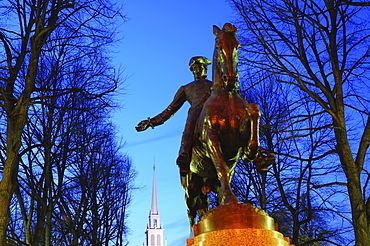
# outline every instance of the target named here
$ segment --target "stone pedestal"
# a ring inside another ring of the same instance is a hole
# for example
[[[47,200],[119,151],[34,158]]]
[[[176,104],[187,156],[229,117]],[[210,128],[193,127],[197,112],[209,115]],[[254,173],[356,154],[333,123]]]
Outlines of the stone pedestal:
[[[275,224],[273,219],[264,211],[252,205],[246,204],[233,204],[229,205],[223,205],[208,211],[194,228],[194,239],[187,239],[186,245],[189,246],[290,246],[289,238],[285,238],[281,233],[275,230]]]

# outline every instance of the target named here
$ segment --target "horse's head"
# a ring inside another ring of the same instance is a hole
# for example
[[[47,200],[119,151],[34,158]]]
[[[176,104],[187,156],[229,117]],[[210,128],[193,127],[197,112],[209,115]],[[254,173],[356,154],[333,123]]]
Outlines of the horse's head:
[[[239,87],[238,80],[238,72],[237,68],[238,62],[238,50],[240,45],[236,35],[237,28],[229,23],[224,24],[222,31],[217,26],[213,26],[213,32],[216,36],[216,42],[213,60],[213,78],[214,86],[230,91],[235,89]]]

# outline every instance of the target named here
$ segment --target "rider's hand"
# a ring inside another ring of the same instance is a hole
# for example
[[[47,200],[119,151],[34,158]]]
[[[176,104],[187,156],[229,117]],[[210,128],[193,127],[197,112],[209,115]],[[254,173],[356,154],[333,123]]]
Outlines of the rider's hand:
[[[150,120],[148,119],[149,120],[144,120],[139,123],[135,128],[138,132],[143,131],[149,128],[150,124]]]

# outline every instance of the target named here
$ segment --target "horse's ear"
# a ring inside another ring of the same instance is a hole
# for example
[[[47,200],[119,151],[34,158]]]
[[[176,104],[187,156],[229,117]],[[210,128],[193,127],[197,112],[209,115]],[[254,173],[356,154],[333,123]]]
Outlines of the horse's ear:
[[[233,25],[229,23],[225,23],[223,27],[223,30],[227,32],[236,32],[237,30],[237,28]]]
[[[216,35],[217,37],[218,33],[222,30],[219,28],[215,25],[213,25],[213,31],[214,35]]]

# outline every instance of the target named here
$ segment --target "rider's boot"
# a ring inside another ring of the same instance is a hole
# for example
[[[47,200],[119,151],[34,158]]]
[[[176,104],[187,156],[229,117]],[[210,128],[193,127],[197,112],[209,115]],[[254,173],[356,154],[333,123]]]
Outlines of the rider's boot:
[[[180,175],[184,177],[185,176],[186,176],[189,171],[190,161],[190,159],[188,153],[181,153],[178,157],[176,161],[177,164],[179,168]]]
[[[176,161],[177,164],[179,168],[180,176],[185,177],[189,171],[190,167],[191,155],[192,144],[191,139],[191,135],[186,132],[183,133],[181,148],[180,149],[179,155]]]

